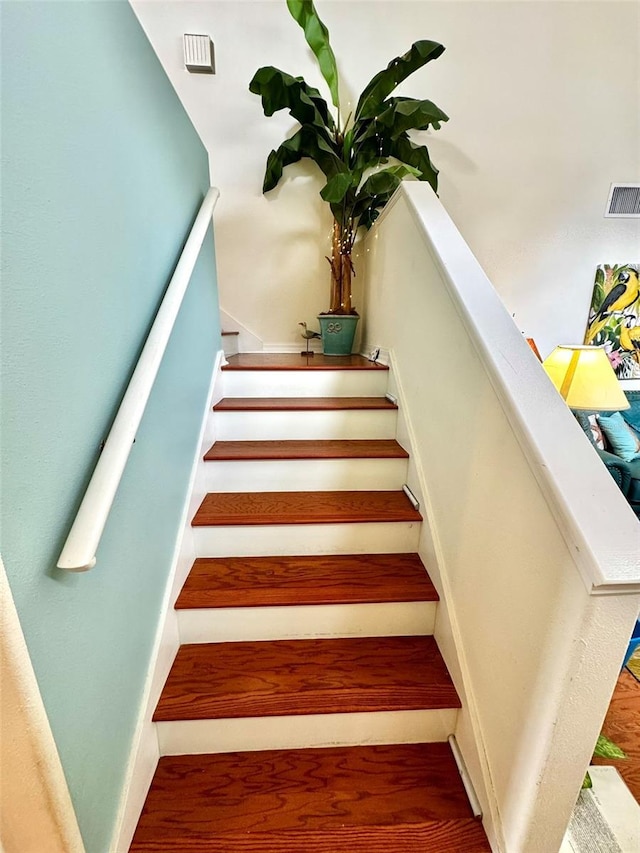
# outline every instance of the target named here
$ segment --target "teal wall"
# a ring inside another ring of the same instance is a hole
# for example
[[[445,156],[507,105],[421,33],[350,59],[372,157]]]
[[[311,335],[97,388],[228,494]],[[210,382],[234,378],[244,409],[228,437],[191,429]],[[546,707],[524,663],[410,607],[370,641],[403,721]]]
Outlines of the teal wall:
[[[209,182],[206,153],[127,2],[9,2],[2,0],[2,44],[2,554],[39,683],[89,853],[108,851],[164,590],[177,535],[215,354],[220,345],[213,239],[209,233],[163,362],[98,554],[97,566],[85,575],[64,574],[55,568],[56,560],[146,334]]]

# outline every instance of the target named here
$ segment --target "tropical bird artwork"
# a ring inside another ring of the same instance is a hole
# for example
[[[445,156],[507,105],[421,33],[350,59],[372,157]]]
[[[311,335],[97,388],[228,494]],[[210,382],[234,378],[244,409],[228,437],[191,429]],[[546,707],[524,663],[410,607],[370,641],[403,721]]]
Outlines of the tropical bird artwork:
[[[630,352],[634,355],[636,361],[640,364],[640,324],[630,327],[622,326],[620,334],[620,344],[623,349]]]
[[[597,268],[590,312],[584,341],[588,344],[605,346],[615,372],[619,379],[640,378],[640,264],[624,264],[622,265],[602,265]]]
[[[309,330],[307,326],[306,322],[301,322],[297,324],[302,327],[303,327],[302,336],[306,341],[306,350],[301,352],[301,356],[313,356],[314,352],[309,350],[309,342],[314,339],[321,339],[321,333],[317,331]]]
[[[605,295],[597,309],[590,319],[585,342],[590,343],[607,321],[612,313],[621,312],[630,307],[637,301],[640,291],[638,271],[630,267],[622,267],[607,277],[607,267],[605,267]],[[608,282],[609,286],[608,293],[606,286]]]

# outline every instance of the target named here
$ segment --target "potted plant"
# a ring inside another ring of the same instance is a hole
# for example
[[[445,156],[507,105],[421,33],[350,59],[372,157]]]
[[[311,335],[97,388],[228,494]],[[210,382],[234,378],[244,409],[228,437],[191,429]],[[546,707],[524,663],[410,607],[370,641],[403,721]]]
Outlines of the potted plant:
[[[272,66],[259,68],[248,89],[261,97],[264,112],[268,117],[285,108],[301,127],[268,156],[263,188],[265,194],[279,183],[285,167],[304,158],[313,159],[327,178],[320,195],[330,206],[333,217],[331,256],[327,258],[331,268],[331,294],[329,311],[320,315],[325,355],[343,355],[351,352],[358,315],[352,303],[353,247],[359,229],[369,229],[404,178],[409,176],[426,181],[437,191],[437,169],[432,165],[427,147],[413,142],[409,135],[412,130],[438,129],[449,117],[429,100],[390,96],[397,86],[414,72],[443,53],[444,47],[437,42],[424,40],[415,42],[407,53],[392,60],[386,68],[374,76],[362,93],[353,112],[344,118],[340,106],[338,70],[326,27],[320,19],[311,0],[286,0],[290,13],[304,31],[306,40],[314,54],[330,92],[335,114],[318,91],[306,83],[302,77],[294,77]]]

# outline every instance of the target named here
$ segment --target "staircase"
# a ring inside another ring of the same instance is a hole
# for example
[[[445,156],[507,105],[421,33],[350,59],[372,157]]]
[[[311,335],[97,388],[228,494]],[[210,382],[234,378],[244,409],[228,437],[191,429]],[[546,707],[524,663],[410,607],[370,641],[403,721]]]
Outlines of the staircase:
[[[132,853],[171,851],[210,853],[383,853],[478,853],[490,850],[482,825],[473,816],[446,738],[455,728],[459,699],[432,635],[438,596],[416,551],[422,517],[403,492],[408,453],[395,441],[397,406],[386,397],[388,369],[356,356],[338,359],[272,354],[230,356],[224,379],[225,396],[214,408],[218,440],[206,455],[208,493],[192,521],[198,557],[175,604],[182,643],[155,711],[161,758],[131,846]]]

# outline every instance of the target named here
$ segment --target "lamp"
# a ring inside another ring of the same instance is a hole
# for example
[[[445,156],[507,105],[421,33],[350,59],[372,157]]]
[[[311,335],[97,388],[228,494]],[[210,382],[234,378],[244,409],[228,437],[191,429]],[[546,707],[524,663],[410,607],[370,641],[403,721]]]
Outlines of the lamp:
[[[617,411],[629,408],[630,404],[620,386],[605,350],[604,346],[576,345],[559,345],[543,362],[543,366],[556,388],[571,409],[595,411]]]

